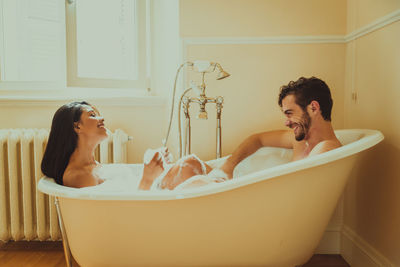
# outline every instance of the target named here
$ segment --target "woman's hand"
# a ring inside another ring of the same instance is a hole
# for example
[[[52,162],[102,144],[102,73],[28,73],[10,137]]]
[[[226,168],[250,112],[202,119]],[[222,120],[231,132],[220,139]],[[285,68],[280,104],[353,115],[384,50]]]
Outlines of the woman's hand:
[[[164,170],[162,158],[160,154],[160,152],[156,152],[153,156],[149,163],[144,163],[144,166],[142,179],[139,185],[139,189],[145,190],[149,190],[151,187],[154,181],[163,171]]]
[[[164,163],[171,164],[173,160],[173,156],[172,155],[169,151],[167,147],[161,147],[159,150],[161,154],[165,161],[166,162]]]

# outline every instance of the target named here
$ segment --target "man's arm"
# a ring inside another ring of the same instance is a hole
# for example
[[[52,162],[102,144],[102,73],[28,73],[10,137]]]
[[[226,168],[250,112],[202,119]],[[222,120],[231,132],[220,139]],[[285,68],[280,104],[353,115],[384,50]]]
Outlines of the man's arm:
[[[272,147],[293,148],[293,141],[294,139],[292,131],[284,130],[273,131],[260,133],[252,135],[244,140],[239,146],[226,161],[221,168],[228,176],[230,180],[233,175],[233,170],[238,163],[258,150],[259,148],[268,146]]]

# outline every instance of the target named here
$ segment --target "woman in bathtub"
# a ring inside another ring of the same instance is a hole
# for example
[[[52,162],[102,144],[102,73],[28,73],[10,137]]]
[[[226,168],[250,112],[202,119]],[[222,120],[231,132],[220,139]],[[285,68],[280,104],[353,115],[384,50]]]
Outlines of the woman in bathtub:
[[[98,144],[107,137],[107,130],[104,124],[104,119],[95,108],[85,101],[80,102],[74,102],[64,105],[57,110],[53,118],[52,124],[47,146],[44,154],[41,166],[42,171],[46,176],[54,178],[58,184],[72,187],[79,188],[98,185],[103,183],[103,179],[95,174],[94,169],[100,165],[94,158],[94,153]],[[171,164],[168,160],[169,151],[165,148],[161,148],[149,157],[148,162],[144,164],[143,173],[138,189],[147,190],[151,188],[166,189],[172,190],[185,181],[194,176],[203,177],[211,172],[212,168],[193,155],[180,160],[176,164]],[[190,186],[201,185],[207,183],[202,179],[194,179]],[[212,181],[218,182],[225,179],[219,178]]]

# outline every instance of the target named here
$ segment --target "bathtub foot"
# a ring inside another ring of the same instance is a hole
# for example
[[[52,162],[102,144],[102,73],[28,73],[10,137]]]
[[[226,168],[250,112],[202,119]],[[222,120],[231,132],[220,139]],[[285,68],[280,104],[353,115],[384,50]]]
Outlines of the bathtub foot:
[[[71,254],[71,252],[69,246],[67,237],[64,226],[60,210],[59,205],[58,199],[59,198],[55,197],[55,204],[57,211],[60,229],[61,230],[63,245],[65,258],[67,267],[72,267]]]

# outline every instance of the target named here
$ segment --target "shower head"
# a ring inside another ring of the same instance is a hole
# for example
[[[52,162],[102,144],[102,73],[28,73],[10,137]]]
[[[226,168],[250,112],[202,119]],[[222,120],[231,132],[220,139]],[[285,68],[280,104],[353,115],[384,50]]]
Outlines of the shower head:
[[[217,80],[221,80],[230,76],[230,74],[225,71],[221,68],[220,71],[217,76]]]
[[[211,72],[215,71],[216,68],[218,68],[217,80],[221,80],[230,76],[230,74],[224,70],[223,69],[221,65],[219,63],[206,61],[202,60],[197,60],[193,62],[192,61],[190,66],[192,66],[194,70],[195,70],[198,72],[202,72],[206,73],[207,72]],[[211,70],[210,67],[213,67]]]
[[[217,75],[217,80],[221,80],[230,76],[230,74],[223,70],[223,69],[219,63],[212,63],[218,68],[219,72]]]

